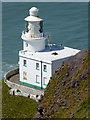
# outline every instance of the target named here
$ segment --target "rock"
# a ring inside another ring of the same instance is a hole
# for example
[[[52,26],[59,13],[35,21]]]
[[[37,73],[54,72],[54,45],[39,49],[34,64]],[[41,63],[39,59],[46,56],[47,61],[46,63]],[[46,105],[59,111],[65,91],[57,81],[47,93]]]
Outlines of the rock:
[[[58,70],[56,70],[55,72],[56,74]]]
[[[61,102],[60,101],[60,99],[57,99],[57,103]]]
[[[54,110],[55,112],[58,107],[57,103],[56,105],[55,103],[54,106],[52,108],[53,112]]]
[[[39,99],[38,102],[41,102],[41,99]]]
[[[30,94],[29,93],[28,98],[30,98]]]
[[[86,76],[81,77],[84,79],[85,79],[88,77]]]
[[[81,100],[79,99],[75,100],[78,102]]]
[[[34,120],[36,119],[34,118],[40,118],[41,116],[39,112],[37,112],[37,114],[31,119]]]
[[[70,89],[70,86],[67,88]]]
[[[66,103],[63,103],[62,106],[66,106]]]
[[[70,76],[69,75],[69,73],[66,73],[66,77]]]
[[[60,100],[61,104],[63,100],[61,98]]]
[[[79,86],[79,83],[75,83],[75,87]]]
[[[66,82],[65,80],[61,82],[63,82],[63,84],[61,85],[65,86]]]
[[[41,95],[40,98],[43,99],[43,95]]]
[[[77,93],[80,94],[80,91]]]
[[[84,62],[85,61],[82,61],[82,65]]]
[[[39,107],[41,108],[37,108],[37,109],[41,116],[43,116],[43,107]]]
[[[62,106],[62,109],[66,108],[64,107],[66,106]]]
[[[36,95],[36,99],[38,96],[40,95]]]
[[[75,79],[72,83],[72,88],[75,88],[77,85],[77,81]]]
[[[59,75],[59,72],[56,74]]]
[[[65,86],[65,83],[63,83],[63,86]]]
[[[15,95],[15,91],[13,91],[13,95]]]

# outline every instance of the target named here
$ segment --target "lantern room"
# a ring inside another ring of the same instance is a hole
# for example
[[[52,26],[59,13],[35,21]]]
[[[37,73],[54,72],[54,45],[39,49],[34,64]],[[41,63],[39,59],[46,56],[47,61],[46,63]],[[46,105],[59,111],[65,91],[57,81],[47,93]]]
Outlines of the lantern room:
[[[24,48],[25,50],[34,51],[41,51],[45,49],[45,39],[47,38],[44,37],[43,28],[43,19],[39,18],[38,13],[39,10],[35,7],[32,7],[29,11],[30,16],[26,17],[25,20],[26,24],[25,25],[25,32],[22,32],[22,34],[21,38],[23,39],[24,43]],[[26,47],[27,45],[29,47]],[[25,45],[26,43],[26,46]]]

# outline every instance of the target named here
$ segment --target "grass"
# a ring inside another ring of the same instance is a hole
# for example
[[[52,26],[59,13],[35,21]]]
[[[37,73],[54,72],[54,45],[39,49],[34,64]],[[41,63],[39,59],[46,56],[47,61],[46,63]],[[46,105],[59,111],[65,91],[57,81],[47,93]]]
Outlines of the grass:
[[[9,94],[9,90],[10,88],[5,84],[3,80],[2,81],[2,87],[3,85],[2,90],[2,117],[5,118],[33,118],[36,113],[37,113],[37,108],[36,110],[37,104],[37,102],[36,101],[26,97],[21,96],[11,95]]]
[[[68,78],[64,75],[66,75],[66,73],[70,73],[71,69],[68,69],[67,65],[65,64],[64,63],[64,67],[62,71],[58,70],[52,77],[52,79],[49,83],[45,91],[45,95],[43,101],[42,101],[44,109],[45,112],[46,110],[46,113],[44,117],[51,116],[51,118],[86,118],[88,115],[88,81],[90,78],[86,73],[85,75],[88,77],[80,79],[79,77],[81,73],[83,76],[85,71],[87,74],[88,63],[87,55],[84,59],[83,59],[84,63],[82,64],[80,64],[80,65],[75,73],[72,78]],[[78,82],[79,86],[75,87],[72,87],[71,81],[73,80],[74,81],[78,80]],[[62,107],[63,104],[60,100],[66,100],[66,107]],[[63,81],[64,79],[66,82],[66,84],[64,86],[62,85]],[[54,108],[55,106],[56,104],[57,106],[57,108]],[[59,100],[60,101],[58,103],[57,100]],[[56,112],[55,110],[56,109]],[[54,113],[53,111],[54,110]]]
[[[85,98],[80,104],[79,108],[74,115],[73,118],[80,118],[78,117],[82,118],[86,117],[88,114],[88,98]]]

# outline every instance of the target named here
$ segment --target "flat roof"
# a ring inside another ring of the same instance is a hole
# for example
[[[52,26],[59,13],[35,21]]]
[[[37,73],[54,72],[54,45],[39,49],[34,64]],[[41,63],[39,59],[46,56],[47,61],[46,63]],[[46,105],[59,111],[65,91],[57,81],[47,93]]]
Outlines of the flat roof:
[[[32,59],[45,62],[49,63],[53,63],[51,62],[59,59],[61,59],[66,58],[74,55],[80,51],[80,50],[75,49],[67,47],[60,46],[54,45],[56,44],[52,44],[45,47],[47,48],[43,51],[37,52],[33,52],[25,51],[23,50],[19,52],[19,56],[20,56]]]

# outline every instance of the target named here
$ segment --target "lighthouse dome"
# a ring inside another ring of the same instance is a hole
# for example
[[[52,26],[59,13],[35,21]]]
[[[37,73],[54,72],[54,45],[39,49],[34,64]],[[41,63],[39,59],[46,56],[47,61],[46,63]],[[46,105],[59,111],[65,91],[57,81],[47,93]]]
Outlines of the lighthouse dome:
[[[29,10],[30,16],[34,16],[37,17],[38,15],[38,11],[40,10],[35,7],[33,7]]]

